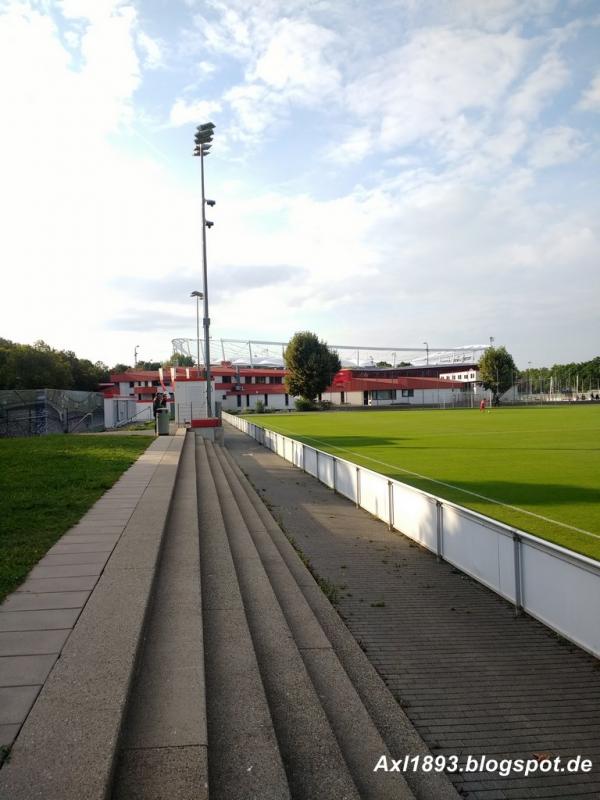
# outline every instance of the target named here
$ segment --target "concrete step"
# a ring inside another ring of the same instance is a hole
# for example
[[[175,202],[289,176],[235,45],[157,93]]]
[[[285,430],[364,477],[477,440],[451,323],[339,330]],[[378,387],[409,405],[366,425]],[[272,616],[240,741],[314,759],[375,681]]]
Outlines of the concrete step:
[[[263,565],[268,580],[280,605],[308,674],[314,686],[348,768],[363,800],[409,799],[415,797],[400,773],[373,772],[373,767],[383,755],[391,759],[388,749],[341,664],[322,628],[307,602],[300,588],[278,550],[242,485],[246,481],[235,471],[222,448],[216,448],[216,452],[236,502],[250,533]]]
[[[206,448],[219,499],[243,601],[276,734],[292,795],[299,800],[359,800],[360,795],[348,769],[322,706],[269,580],[216,453],[217,446],[207,442]]]
[[[385,744],[387,750],[397,759],[405,754],[426,756],[432,753],[418,734],[341,619],[323,593],[289,541],[235,461],[230,452],[225,447],[222,452],[237,480],[237,487],[243,490],[256,515],[254,522],[250,522],[250,530],[262,538],[260,522],[302,593],[310,610],[331,646]],[[407,772],[405,779],[417,800],[458,800],[459,796],[445,773]],[[286,614],[296,616],[299,622],[308,616],[297,602],[290,603],[282,599]],[[268,542],[264,547],[264,564],[276,561],[268,552]],[[275,588],[280,584],[273,570],[270,578]],[[248,505],[238,495],[240,505],[246,509]]]
[[[195,441],[202,596],[209,765],[209,793],[211,800],[284,800],[291,797],[270,713],[241,594],[222,511],[207,454],[208,445],[198,436]]]
[[[157,581],[141,659],[123,727],[121,748],[112,793],[113,800],[157,800],[164,797],[180,800],[206,800],[208,793],[207,745],[198,530],[198,514],[194,438],[186,436],[170,513],[167,523]]]

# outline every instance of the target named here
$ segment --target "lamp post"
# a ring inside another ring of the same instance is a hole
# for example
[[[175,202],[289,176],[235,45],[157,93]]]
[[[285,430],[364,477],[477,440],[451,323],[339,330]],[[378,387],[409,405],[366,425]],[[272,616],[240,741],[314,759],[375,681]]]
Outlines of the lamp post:
[[[199,302],[204,296],[202,292],[196,291],[192,291],[190,297],[196,297],[196,306],[197,338],[196,337],[197,345],[197,367],[200,371],[200,339],[199,316]]]
[[[206,395],[207,409],[207,417],[212,417],[209,335],[210,320],[208,306],[207,260],[206,229],[212,227],[214,223],[206,219],[205,212],[205,205],[214,206],[216,201],[205,199],[204,176],[204,159],[209,153],[213,136],[214,124],[210,122],[197,126],[195,137],[195,147],[193,155],[200,158],[201,170],[202,211],[203,273],[203,287],[204,313],[203,317],[204,339],[204,350],[206,370],[207,391]]]
[[[424,342],[426,349],[426,364],[429,365],[429,346],[427,342]]]
[[[134,362],[133,366],[134,370],[137,364],[137,352],[138,354],[139,345],[136,345],[134,349]]]

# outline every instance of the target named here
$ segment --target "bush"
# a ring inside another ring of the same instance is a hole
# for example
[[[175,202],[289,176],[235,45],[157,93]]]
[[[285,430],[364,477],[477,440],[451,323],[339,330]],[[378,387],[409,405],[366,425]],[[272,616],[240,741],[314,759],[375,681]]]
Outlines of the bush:
[[[316,410],[316,406],[313,401],[302,397],[298,397],[294,402],[295,407],[297,411],[312,411]]]
[[[261,414],[265,413],[265,409],[264,402],[260,400],[257,400],[255,406],[255,413],[260,414]]]
[[[332,402],[327,400],[323,400],[318,403],[320,409],[324,411],[330,410],[333,406]]]

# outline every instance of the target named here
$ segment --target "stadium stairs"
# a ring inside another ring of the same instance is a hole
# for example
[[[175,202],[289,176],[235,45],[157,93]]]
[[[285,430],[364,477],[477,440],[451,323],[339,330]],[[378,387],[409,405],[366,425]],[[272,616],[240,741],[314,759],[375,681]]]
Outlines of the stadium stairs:
[[[165,478],[161,487],[172,492],[167,515],[147,497],[146,521],[157,551],[149,553],[147,543],[127,546],[127,530],[106,567],[114,582],[97,598],[92,595],[72,635],[76,646],[65,647],[66,669],[53,671],[17,740],[10,760],[0,771],[0,797],[15,800],[98,800],[102,799],[235,800],[392,800],[457,800],[458,794],[444,774],[373,771],[382,754],[391,759],[430,753],[227,450],[187,432],[175,480]],[[145,570],[145,597],[136,599],[139,568]],[[99,622],[108,615],[123,635],[114,636]],[[88,665],[90,657],[109,665],[100,675]],[[102,635],[104,650],[99,656],[94,637]],[[84,622],[84,635],[77,637],[79,622]]]

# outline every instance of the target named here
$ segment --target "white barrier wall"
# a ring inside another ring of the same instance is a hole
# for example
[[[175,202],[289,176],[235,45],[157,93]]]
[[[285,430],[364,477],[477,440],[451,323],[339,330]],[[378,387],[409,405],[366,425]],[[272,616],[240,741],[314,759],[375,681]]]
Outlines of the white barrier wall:
[[[430,494],[275,432],[263,428],[240,417],[223,413],[223,419],[372,514],[477,580],[565,637],[600,658],[600,562],[588,558]]]

